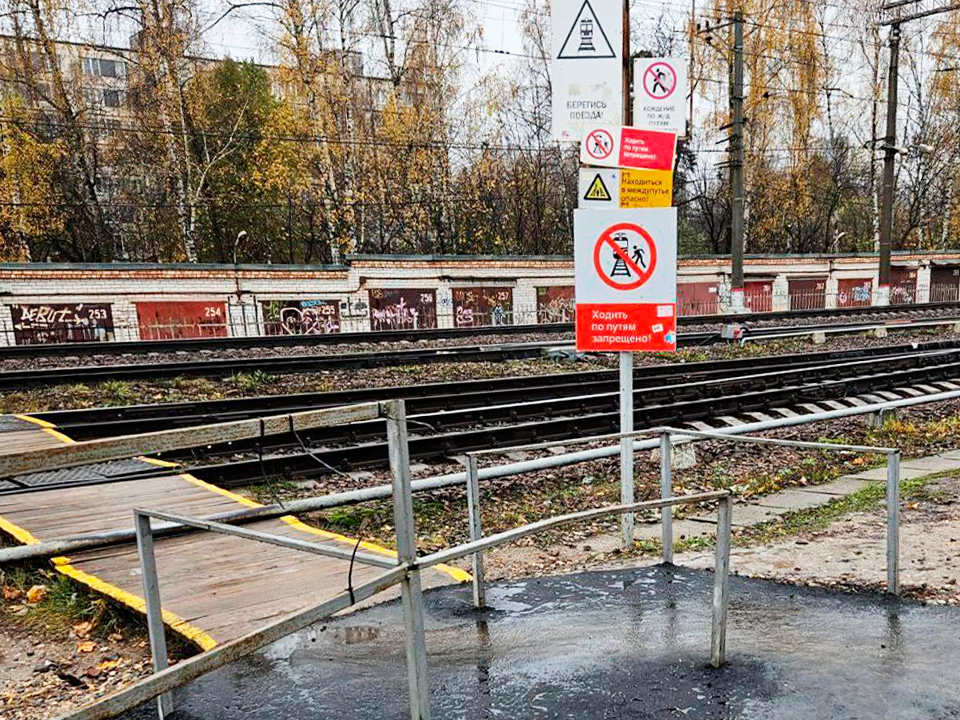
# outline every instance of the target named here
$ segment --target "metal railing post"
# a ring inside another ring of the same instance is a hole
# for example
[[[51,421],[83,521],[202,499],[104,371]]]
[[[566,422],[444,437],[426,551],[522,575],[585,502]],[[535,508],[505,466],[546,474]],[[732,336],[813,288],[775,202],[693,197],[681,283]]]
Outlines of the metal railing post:
[[[164,670],[168,667],[168,659],[165,632],[162,616],[162,609],[158,575],[155,557],[153,536],[150,517],[134,510],[137,546],[141,568],[151,653],[155,673]],[[157,699],[159,716],[160,720],[173,713],[173,700],[172,693],[161,694]]]
[[[482,539],[481,513],[480,506],[478,467],[477,458],[471,455],[467,455],[467,499],[471,541],[476,541]],[[472,554],[473,596],[475,607],[479,610],[485,606],[484,571],[482,550]]]
[[[672,445],[669,432],[662,432],[660,439],[660,465],[661,499],[669,499],[672,495],[671,453]],[[661,509],[661,522],[662,552],[663,562],[667,564],[673,564],[674,554],[673,529],[672,525],[673,515],[673,505]]]
[[[894,595],[900,595],[899,580],[899,533],[900,511],[900,451],[897,450],[888,454],[887,463],[887,484],[886,493],[887,515],[887,592]]]
[[[727,616],[729,589],[729,577],[732,519],[732,497],[728,495],[719,501],[714,574],[714,588],[712,614],[711,653],[711,665],[717,669],[725,663]]]
[[[619,352],[619,373],[620,433],[632,433],[634,428],[633,401],[633,352]],[[629,504],[633,502],[635,481],[634,472],[634,450],[632,437],[621,437],[620,446],[621,504]],[[632,512],[621,515],[621,543],[624,550],[633,550],[635,535],[635,516]]]
[[[403,399],[381,403],[381,411],[386,419],[389,456],[393,485],[394,519],[399,564],[414,564],[417,559],[415,524],[412,497],[405,405]],[[414,567],[401,582],[402,605],[405,629],[405,640],[408,674],[410,713],[412,720],[430,720],[429,681],[427,667],[420,570]]]

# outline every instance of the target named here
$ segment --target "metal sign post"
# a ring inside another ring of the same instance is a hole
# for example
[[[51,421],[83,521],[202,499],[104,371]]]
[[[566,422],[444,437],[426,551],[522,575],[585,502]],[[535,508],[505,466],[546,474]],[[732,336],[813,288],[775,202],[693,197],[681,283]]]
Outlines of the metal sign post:
[[[644,64],[643,89],[635,88],[642,127],[631,127],[633,106],[631,102],[630,0],[622,0],[620,18],[616,18],[614,6],[594,0],[555,0],[552,11],[554,49],[553,136],[561,140],[580,139],[581,170],[578,209],[575,213],[576,339],[577,349],[619,353],[620,432],[633,433],[633,352],[676,349],[676,210],[670,206],[677,135],[682,130],[686,75],[682,63],[667,58]],[[634,499],[634,461],[632,440],[623,438],[620,449],[621,503],[632,504]],[[622,544],[625,550],[634,547],[634,513],[621,515]]]
[[[620,352],[619,362],[620,398],[620,433],[632,433],[634,429],[633,408],[633,351]],[[623,98],[623,125],[630,125],[632,110],[630,99],[631,78],[630,53],[630,0],[622,0],[622,76]],[[634,454],[632,440],[621,438],[621,464],[620,470],[621,480],[621,503],[632,503],[634,499]],[[621,516],[621,539],[623,550],[629,550],[633,548],[635,536],[635,515],[630,513]]]

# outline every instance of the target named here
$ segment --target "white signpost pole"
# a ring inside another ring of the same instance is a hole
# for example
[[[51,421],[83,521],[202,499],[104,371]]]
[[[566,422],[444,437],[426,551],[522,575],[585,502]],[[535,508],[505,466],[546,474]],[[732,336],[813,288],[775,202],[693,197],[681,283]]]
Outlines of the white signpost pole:
[[[586,126],[598,123],[615,125],[620,121],[624,99],[620,68],[623,43],[620,31],[621,19],[617,4],[608,0],[555,0],[551,7],[553,51],[552,102],[552,134],[556,140],[578,142]]]
[[[634,429],[633,406],[634,385],[633,380],[634,357],[632,351],[621,351],[619,355],[620,403],[620,433],[632,433]],[[623,118],[625,126],[631,126],[631,119],[630,74],[631,70],[630,55],[630,31],[629,0],[623,0],[623,47],[622,51],[623,67],[622,73],[623,93]],[[632,438],[621,438],[621,504],[629,504],[634,502],[634,455]],[[621,541],[624,550],[630,550],[634,547],[635,533],[635,513],[621,514]]]

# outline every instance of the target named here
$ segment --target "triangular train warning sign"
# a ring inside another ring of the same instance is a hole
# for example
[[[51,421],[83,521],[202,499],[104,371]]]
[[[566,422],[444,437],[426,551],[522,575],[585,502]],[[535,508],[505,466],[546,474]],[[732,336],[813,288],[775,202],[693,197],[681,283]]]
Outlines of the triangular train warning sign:
[[[586,59],[613,58],[617,56],[612,47],[590,4],[590,0],[584,0],[583,4],[575,19],[559,52],[557,59]]]
[[[603,201],[611,201],[612,197],[599,172],[591,183],[584,196],[584,200]]]

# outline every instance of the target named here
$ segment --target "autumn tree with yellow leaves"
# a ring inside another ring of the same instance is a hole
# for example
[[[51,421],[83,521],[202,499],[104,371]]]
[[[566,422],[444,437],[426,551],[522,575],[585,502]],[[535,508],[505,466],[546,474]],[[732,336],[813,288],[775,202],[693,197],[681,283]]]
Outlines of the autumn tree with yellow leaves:
[[[196,0],[2,0],[11,25],[0,54],[0,76],[4,89],[0,122],[0,259],[337,263],[350,253],[554,254],[571,252],[579,164],[574,144],[554,142],[550,125],[552,55],[548,0],[526,0],[516,18],[523,49],[487,63],[497,44],[483,37],[483,3],[439,0],[218,0],[214,16]],[[692,19],[684,13],[634,11],[631,26],[634,52],[690,57],[695,93],[692,133],[680,146],[674,200],[679,209],[681,252],[728,253],[730,208],[724,140],[729,136],[730,18],[736,10],[744,14],[746,231],[748,253],[860,252],[874,249],[878,233],[880,168],[887,56],[878,3],[868,0],[715,1]],[[904,39],[899,132],[895,247],[935,248],[955,245],[960,225],[960,36],[960,15],[945,15],[913,29]],[[213,26],[249,7],[260,11],[259,40],[269,51],[271,65],[212,58],[206,39]],[[99,56],[114,58],[125,66],[123,103],[109,112],[82,57],[79,39],[100,40]],[[133,30],[129,51],[109,47],[97,24]]]

